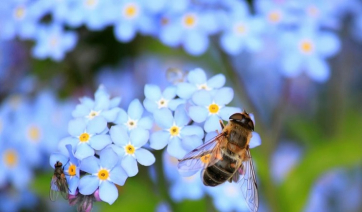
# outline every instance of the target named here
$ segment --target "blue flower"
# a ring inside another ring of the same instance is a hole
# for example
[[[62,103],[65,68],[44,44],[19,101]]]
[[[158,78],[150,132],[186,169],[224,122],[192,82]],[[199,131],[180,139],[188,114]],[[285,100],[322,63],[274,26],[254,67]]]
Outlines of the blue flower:
[[[204,70],[200,68],[196,68],[188,73],[187,78],[187,82],[182,82],[178,84],[177,85],[177,92],[176,92],[179,97],[184,99],[188,99],[198,90],[211,90],[220,88],[224,86],[226,80],[224,75],[222,74],[218,74],[208,79],[207,78]]]
[[[221,131],[219,121],[220,119],[224,120],[228,120],[231,115],[237,112],[241,112],[239,108],[233,107],[228,107],[224,105],[230,103],[232,99],[234,94],[232,89],[227,87],[222,88],[212,92],[204,90],[200,90],[195,93],[192,97],[192,99],[196,106],[190,106],[189,111],[189,115],[194,122],[199,123],[204,122],[204,130],[207,132],[218,130]]]
[[[158,110],[162,108],[168,108],[172,110],[175,110],[178,105],[184,103],[184,100],[179,99],[175,99],[176,95],[176,87],[172,86],[168,87],[161,93],[161,89],[156,85],[153,85],[147,84],[144,89],[145,97],[147,98],[145,98],[143,103],[147,111],[153,113]]]
[[[95,117],[87,123],[84,119],[79,118],[70,121],[68,127],[68,131],[71,136],[64,139],[59,142],[58,148],[64,152],[64,148],[67,144],[71,144],[73,149],[75,152],[75,157],[81,160],[89,156],[93,156],[96,150],[101,150],[108,145],[112,143],[109,135],[107,134],[108,130],[107,125],[104,120],[99,117]]]
[[[113,149],[118,155],[122,168],[126,171],[127,175],[131,177],[136,175],[138,173],[138,169],[137,162],[145,166],[150,166],[155,162],[155,158],[151,152],[141,147],[143,147],[147,142],[149,137],[149,132],[141,128],[134,129],[128,133],[127,129],[123,127],[115,125],[111,127],[110,131],[110,135],[114,144],[110,145]]]
[[[143,129],[150,130],[153,124],[151,117],[142,117],[143,111],[143,107],[139,100],[138,99],[134,99],[130,104],[128,108],[128,114],[122,109],[120,110],[116,120],[115,119],[114,123],[125,127],[127,128],[125,129],[132,130],[139,127]]]
[[[113,6],[114,10],[113,12],[115,16],[113,24],[114,24],[114,32],[117,39],[122,42],[128,42],[133,39],[138,31],[143,34],[151,34],[155,30],[153,20],[146,7],[144,7],[142,0],[121,0],[119,1],[115,1]]]
[[[329,78],[330,72],[329,66],[326,59],[336,54],[340,48],[340,43],[338,37],[334,34],[330,32],[325,32],[319,31],[313,28],[301,28],[300,30],[292,33],[287,33],[283,36],[281,36],[281,45],[283,48],[283,57],[281,62],[282,70],[282,74],[288,77],[296,77],[303,71],[311,78],[316,81],[323,82]]]
[[[171,111],[165,108],[157,111],[154,114],[155,121],[162,130],[154,132],[151,136],[150,141],[150,147],[158,150],[163,148],[168,144],[167,150],[169,154],[179,159],[181,159],[185,154],[198,146],[202,144],[202,140],[204,133],[201,127],[193,125],[190,126],[188,125],[190,120],[183,105],[180,105],[176,110],[174,116],[173,116]]]
[[[77,36],[75,32],[67,31],[66,33],[59,24],[51,24],[53,25],[42,26],[38,27],[37,32],[35,35],[35,41],[36,43],[32,50],[33,56],[40,59],[44,59],[48,57],[56,61],[61,61],[64,57],[66,52],[68,52],[74,48],[76,44],[77,40]]]
[[[110,96],[103,85],[100,85],[95,94],[95,101],[88,97],[84,97],[80,99],[81,104],[77,105],[75,110],[72,113],[73,117],[78,118],[83,118],[87,120],[91,120],[96,117],[101,117],[104,121],[106,126],[106,122],[113,122],[116,118],[120,109],[117,106],[121,100],[119,97],[113,98],[111,100]]]
[[[118,162],[118,157],[116,153],[110,148],[106,148],[99,153],[99,159],[93,156],[86,158],[82,161],[80,169],[90,174],[82,177],[79,182],[79,192],[84,195],[92,195],[99,187],[99,196],[101,200],[111,204],[118,198],[118,192],[117,188],[115,184],[123,186],[127,178],[126,172],[119,166],[117,166]]]

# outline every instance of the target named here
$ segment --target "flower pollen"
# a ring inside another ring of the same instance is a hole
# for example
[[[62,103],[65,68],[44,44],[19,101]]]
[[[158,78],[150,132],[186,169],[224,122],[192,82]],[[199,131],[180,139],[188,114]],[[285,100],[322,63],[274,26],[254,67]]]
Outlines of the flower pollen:
[[[7,168],[12,168],[16,166],[18,162],[18,155],[16,151],[12,149],[9,149],[5,151],[3,155],[3,159],[5,166],[9,167]]]
[[[99,115],[100,113],[100,111],[96,111],[92,110],[90,112],[86,117],[87,118],[90,120]]]
[[[135,147],[131,144],[129,144],[124,147],[126,153],[132,155],[133,155],[135,151]]]
[[[88,142],[88,141],[90,137],[91,136],[87,133],[82,133],[79,137],[80,142],[85,142],[83,143],[87,142]]]
[[[192,28],[196,26],[197,18],[195,14],[186,14],[183,18],[183,23],[186,28]]]
[[[163,108],[168,106],[169,100],[167,100],[163,98],[162,98],[157,102],[158,106],[158,109]]]
[[[234,28],[234,32],[239,35],[241,35],[245,34],[247,30],[245,25],[241,23],[239,23],[235,25]]]
[[[75,164],[71,164],[68,169],[68,174],[71,176],[75,176],[76,174],[76,168]]]
[[[300,44],[300,50],[304,53],[308,54],[312,52],[314,48],[314,47],[313,43],[309,40],[303,40]]]
[[[138,5],[134,3],[130,3],[126,5],[125,5],[123,9],[123,14],[126,18],[131,19],[132,19],[138,16],[139,10]]]
[[[131,130],[137,127],[137,124],[138,120],[133,120],[129,118],[125,125],[126,125],[129,130]]]
[[[86,0],[85,2],[85,6],[88,8],[93,8],[97,5],[98,1],[96,0]]]
[[[208,84],[205,83],[203,84],[196,85],[198,86],[196,87],[200,90],[207,90],[207,91],[212,89],[206,85]]]
[[[24,18],[25,16],[26,11],[24,6],[20,6],[16,8],[14,12],[14,14],[15,18],[19,20]]]
[[[98,172],[98,178],[101,180],[108,180],[109,176],[109,171],[105,169],[100,169]]]
[[[281,14],[280,11],[273,11],[268,14],[268,19],[270,22],[275,24],[276,23],[280,22],[281,18]]]
[[[28,130],[28,136],[30,140],[31,141],[35,143],[38,143],[40,140],[41,131],[40,131],[39,127],[38,127],[34,125],[33,125],[29,127]]]
[[[208,108],[209,112],[211,113],[209,114],[217,114],[218,113],[220,108],[219,107],[217,104],[213,103],[214,104],[210,104]]]
[[[176,125],[172,126],[169,130],[169,131],[172,137],[179,136],[180,134],[180,128],[177,126]]]

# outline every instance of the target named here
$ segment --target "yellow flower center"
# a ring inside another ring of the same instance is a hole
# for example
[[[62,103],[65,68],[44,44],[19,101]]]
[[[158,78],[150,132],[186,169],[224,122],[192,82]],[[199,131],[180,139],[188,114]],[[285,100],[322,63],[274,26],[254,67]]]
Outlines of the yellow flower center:
[[[16,166],[18,162],[18,155],[16,151],[12,149],[7,149],[9,150],[6,150],[3,156],[3,159],[6,167],[7,166],[8,168],[12,168]]]
[[[134,154],[135,150],[135,147],[131,144],[129,144],[124,147],[127,154],[132,154],[130,155]]]
[[[309,6],[307,9],[307,13],[311,16],[314,17],[318,16],[319,12],[318,8],[316,6],[312,5],[313,6]]]
[[[273,11],[269,13],[268,16],[268,20],[273,23],[278,23],[281,19],[281,13],[278,11]]]
[[[219,106],[216,104],[214,103],[208,106],[210,107],[208,108],[210,113],[213,114],[217,114],[219,110]]]
[[[197,18],[195,14],[187,14],[183,17],[183,21],[184,25],[188,28],[191,28],[195,26],[197,21]]]
[[[92,119],[100,114],[100,112],[98,111],[91,110],[89,114],[87,115],[89,116],[85,116],[89,119]]]
[[[85,2],[85,6],[88,8],[93,8],[97,5],[98,1],[96,0],[86,0]]]
[[[88,142],[88,141],[90,137],[91,136],[87,133],[82,133],[79,137],[80,142]]]
[[[169,23],[169,19],[165,17],[162,17],[160,21],[161,21],[161,25],[164,26],[168,24]]]
[[[179,136],[180,130],[181,129],[177,126],[176,125],[172,126],[169,130],[169,131],[172,137],[173,136]]]
[[[159,109],[165,107],[167,107],[169,101],[163,98],[162,98],[156,103],[158,103],[158,107]]]
[[[300,43],[300,48],[303,53],[311,53],[313,51],[314,47],[313,43],[312,42],[308,40],[305,40]]]
[[[14,12],[14,15],[16,19],[23,19],[25,17],[25,13],[26,11],[24,6],[20,6],[16,8]]]
[[[197,85],[198,89],[201,90],[210,90],[212,89],[208,87],[206,83],[202,84]]]
[[[109,176],[109,171],[105,169],[102,169],[98,171],[98,178],[101,180],[107,180]]]
[[[210,159],[210,154],[205,154],[207,155],[202,155],[204,156],[200,157],[201,162],[205,164],[209,163]]]
[[[70,176],[75,176],[76,174],[76,166],[73,164],[71,164],[68,169],[68,172]]]
[[[58,40],[56,36],[53,36],[49,41],[50,46],[52,47],[56,47],[58,43]]]
[[[28,130],[28,136],[31,141],[35,143],[39,142],[40,140],[40,133],[41,135],[40,131],[39,127],[38,127],[34,125],[33,125],[29,127]]]
[[[245,34],[246,32],[246,26],[244,24],[240,23],[239,23],[235,25],[234,30],[236,34],[241,35]]]
[[[123,13],[125,17],[130,19],[134,18],[138,15],[139,11],[139,9],[137,5],[133,3],[130,3],[126,5],[123,10]]]

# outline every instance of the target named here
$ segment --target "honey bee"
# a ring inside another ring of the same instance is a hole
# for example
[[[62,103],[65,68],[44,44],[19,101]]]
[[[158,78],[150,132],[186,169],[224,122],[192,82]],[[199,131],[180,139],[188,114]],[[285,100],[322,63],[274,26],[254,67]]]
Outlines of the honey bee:
[[[222,132],[212,139],[187,154],[183,159],[179,160],[178,168],[180,173],[185,176],[189,176],[194,174],[198,171],[202,169],[201,176],[204,185],[213,187],[221,184],[227,181],[236,183],[240,187],[249,209],[253,212],[258,211],[258,197],[256,177],[251,155],[249,148],[249,144],[254,128],[254,123],[249,114],[244,111],[243,112],[234,114],[230,116],[228,124],[225,126],[220,119],[220,124],[222,128]]]
[[[59,193],[61,194],[64,199],[68,200],[68,196],[69,190],[67,181],[64,173],[64,169],[63,164],[59,161],[57,161],[54,166],[55,169],[52,178],[51,183],[49,196],[51,201],[55,201],[57,198]]]

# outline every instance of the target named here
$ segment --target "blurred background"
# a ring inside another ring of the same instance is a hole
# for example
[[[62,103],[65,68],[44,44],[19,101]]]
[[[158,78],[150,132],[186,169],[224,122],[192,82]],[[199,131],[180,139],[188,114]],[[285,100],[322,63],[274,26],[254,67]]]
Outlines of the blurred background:
[[[255,130],[261,136],[262,144],[251,150],[255,165],[258,184],[260,211],[362,211],[362,110],[362,0],[223,0],[179,0],[175,1],[159,0],[3,0],[0,7],[0,211],[77,211],[65,200],[59,199],[55,202],[49,201],[49,190],[53,169],[49,164],[49,155],[57,151],[58,142],[68,135],[68,123],[72,118],[72,113],[82,96],[93,97],[98,85],[103,84],[112,97],[118,96],[122,98],[120,107],[127,110],[129,104],[135,97],[143,101],[145,84],[154,84],[163,89],[177,82],[168,75],[170,68],[186,75],[188,71],[198,68],[204,69],[208,78],[220,73],[226,76],[226,85],[234,90],[234,98],[231,106],[242,108],[254,114],[256,123]],[[177,160],[162,150],[152,150],[157,162],[149,167],[139,166],[140,171],[136,176],[128,179],[124,186],[118,186],[119,196],[115,203],[95,202],[93,211],[248,211],[240,191],[228,183],[217,190],[203,187],[199,175],[188,179],[179,177],[176,168]]]

